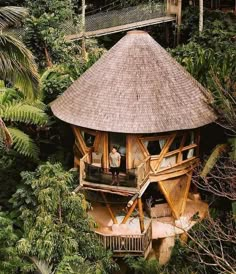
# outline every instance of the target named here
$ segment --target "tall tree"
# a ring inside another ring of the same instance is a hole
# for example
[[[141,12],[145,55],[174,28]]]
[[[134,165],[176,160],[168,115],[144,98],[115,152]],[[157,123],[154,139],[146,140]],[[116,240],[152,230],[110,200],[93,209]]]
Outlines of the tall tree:
[[[199,0],[199,32],[202,32],[203,30],[203,0]]]
[[[18,221],[23,229],[23,237],[18,241],[17,248],[18,252],[24,257],[33,259],[35,264],[39,260],[48,264],[58,273],[84,274],[85,273],[111,273],[115,266],[111,258],[111,254],[107,253],[99,243],[97,237],[91,230],[93,223],[88,217],[87,213],[88,205],[82,194],[72,192],[74,183],[76,182],[77,172],[73,174],[73,171],[65,172],[60,164],[55,164],[47,163],[38,167],[35,172],[22,172],[23,184],[13,196],[12,201],[17,215],[19,216]]]

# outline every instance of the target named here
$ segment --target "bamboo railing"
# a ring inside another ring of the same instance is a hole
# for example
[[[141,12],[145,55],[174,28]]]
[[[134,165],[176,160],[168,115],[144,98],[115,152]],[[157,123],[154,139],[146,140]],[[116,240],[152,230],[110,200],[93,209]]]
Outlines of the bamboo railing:
[[[96,232],[100,241],[104,246],[105,248],[110,250],[116,255],[120,256],[130,254],[135,255],[145,256],[145,252],[149,249],[151,244],[152,244],[152,226],[151,221],[150,221],[145,231],[142,233],[138,235],[110,235],[99,232]]]
[[[150,172],[150,156],[147,157],[143,160],[141,164],[138,165],[136,169],[137,185],[139,187],[143,185],[147,180],[149,176]]]
[[[90,158],[89,153],[88,153],[84,155],[83,158],[80,159],[80,185],[83,185],[83,181],[86,177],[85,164],[86,163],[90,163]]]

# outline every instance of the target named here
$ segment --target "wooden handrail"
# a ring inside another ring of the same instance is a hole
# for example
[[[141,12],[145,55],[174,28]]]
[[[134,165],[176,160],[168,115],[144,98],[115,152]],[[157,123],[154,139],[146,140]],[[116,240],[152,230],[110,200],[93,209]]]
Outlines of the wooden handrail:
[[[86,153],[80,160],[80,185],[83,185],[83,180],[84,180],[86,176],[85,171],[85,163],[89,163],[90,161],[89,153]]]
[[[144,232],[136,235],[135,234],[129,235],[111,235],[96,231],[95,232],[98,236],[100,241],[101,241],[106,249],[110,249],[112,252],[121,254],[122,253],[135,253],[144,254],[147,249],[149,246],[152,240],[152,226],[151,221],[150,221],[147,226],[147,227]]]
[[[147,157],[138,165],[136,169],[137,185],[139,187],[147,180],[150,173],[150,156]]]

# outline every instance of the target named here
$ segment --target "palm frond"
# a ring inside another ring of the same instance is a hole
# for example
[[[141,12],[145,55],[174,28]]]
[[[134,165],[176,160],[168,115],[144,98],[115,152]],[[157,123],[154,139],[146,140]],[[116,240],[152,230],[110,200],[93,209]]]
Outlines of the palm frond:
[[[48,121],[48,117],[46,113],[43,110],[32,105],[26,104],[23,102],[21,102],[14,101],[0,106],[0,115],[5,121],[18,122],[22,122],[28,124],[41,125],[45,125]]]
[[[14,86],[20,90],[29,98],[36,98],[37,94],[40,90],[39,85],[39,76],[37,70],[37,66],[35,62],[32,54],[26,47],[23,43],[12,36],[0,32],[0,76],[2,80],[6,80],[11,82]]]
[[[28,15],[28,11],[26,8],[14,6],[6,6],[4,7],[0,7],[0,29],[11,26],[19,24],[22,20],[22,19]]]
[[[38,269],[39,273],[44,274],[53,274],[52,267],[53,266],[48,265],[50,264],[45,261],[41,260],[40,260],[35,257],[29,257],[30,259],[34,264],[37,268],[37,271]]]
[[[13,141],[13,149],[14,149],[19,153],[25,156],[38,160],[39,150],[39,149],[32,139],[26,134],[20,130],[16,128],[8,127],[9,132],[12,137]]]
[[[5,87],[0,87],[0,107],[5,104],[8,103],[9,103],[15,100],[19,100],[24,99],[23,96],[23,94],[21,92],[17,91],[13,88],[7,88],[4,86]]]
[[[209,173],[215,165],[217,161],[223,152],[224,152],[228,149],[228,145],[226,144],[221,144],[216,146],[211,154],[207,160],[200,175],[203,178],[205,178]]]

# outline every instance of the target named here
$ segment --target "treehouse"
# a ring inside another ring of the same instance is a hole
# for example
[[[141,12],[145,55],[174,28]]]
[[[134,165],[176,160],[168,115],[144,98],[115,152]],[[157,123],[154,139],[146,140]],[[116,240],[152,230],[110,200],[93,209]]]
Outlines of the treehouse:
[[[122,256],[127,254],[147,256],[152,248],[152,240],[161,238],[174,240],[175,236],[189,229],[194,223],[191,218],[197,211],[202,218],[207,210],[207,205],[203,202],[193,198],[191,187],[191,180],[194,167],[198,164],[200,133],[200,127],[215,121],[216,117],[209,104],[207,94],[202,86],[179,64],[148,34],[142,31],[131,31],[104,55],[60,96],[52,104],[52,110],[55,116],[71,125],[75,135],[74,156],[75,166],[79,168],[80,178],[80,185],[77,190],[84,190],[85,195],[92,205],[91,213],[98,225],[96,232],[107,249],[111,249],[115,256]],[[119,184],[113,184],[109,166],[109,153],[115,144],[121,156]]]

